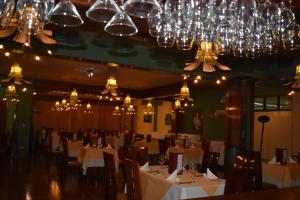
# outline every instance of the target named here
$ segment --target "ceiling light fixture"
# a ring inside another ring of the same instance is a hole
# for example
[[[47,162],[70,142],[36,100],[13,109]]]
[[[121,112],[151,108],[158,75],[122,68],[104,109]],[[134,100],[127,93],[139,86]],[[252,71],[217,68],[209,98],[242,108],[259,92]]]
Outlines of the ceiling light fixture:
[[[88,77],[91,78],[93,77],[95,73],[95,69],[93,68],[88,68],[86,71]]]
[[[118,95],[117,90],[117,81],[115,77],[116,69],[118,66],[118,64],[112,63],[108,63],[109,71],[110,74],[108,80],[107,78],[107,82],[105,88],[101,93],[102,94],[109,94],[109,92],[112,96],[116,96]]]
[[[83,110],[84,114],[93,114],[94,112],[92,109],[92,107],[90,103],[88,102],[84,111]]]
[[[17,62],[12,65],[7,79],[2,79],[1,81],[6,83],[12,81],[17,85],[19,85],[23,83],[30,84],[31,84],[30,82],[23,79],[22,71],[22,67]]]

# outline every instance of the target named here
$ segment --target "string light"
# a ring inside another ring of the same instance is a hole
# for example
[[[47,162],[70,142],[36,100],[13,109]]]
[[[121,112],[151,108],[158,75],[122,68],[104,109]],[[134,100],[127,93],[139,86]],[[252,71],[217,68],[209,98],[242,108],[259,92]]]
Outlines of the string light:
[[[194,83],[197,84],[198,82],[198,80],[196,79],[194,79]]]
[[[6,52],[3,54],[7,57],[10,56],[10,52]]]
[[[289,92],[288,95],[291,96],[295,93],[293,89],[292,91]]]
[[[218,85],[222,83],[221,82],[218,78],[216,81],[216,85],[217,83]]]
[[[221,77],[222,80],[226,80],[227,78],[224,76]]]
[[[23,93],[27,92],[28,89],[25,87],[22,89],[22,92],[25,92]]]
[[[3,49],[4,47],[4,45],[2,44],[0,44],[0,49]]]
[[[52,51],[51,50],[47,50],[47,53],[50,55],[52,55]]]

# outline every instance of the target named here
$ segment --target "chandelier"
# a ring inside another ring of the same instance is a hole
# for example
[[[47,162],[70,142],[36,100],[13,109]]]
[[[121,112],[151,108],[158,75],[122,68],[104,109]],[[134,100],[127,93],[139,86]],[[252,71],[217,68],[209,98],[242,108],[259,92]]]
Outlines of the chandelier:
[[[85,109],[84,109],[83,113],[86,114],[93,114],[94,112],[92,109],[92,107],[90,103],[88,102]]]
[[[193,99],[190,95],[189,89],[185,80],[183,83],[183,85],[180,90],[180,94],[179,95],[176,99],[180,101],[188,100],[189,101],[193,101]]]
[[[0,27],[1,27],[0,34],[0,38],[8,37],[15,34],[13,41],[29,46],[30,46],[31,36],[34,35],[45,44],[56,44],[55,40],[51,38],[52,34],[52,30],[44,30],[44,26],[50,22],[50,14],[53,8],[55,1],[53,0],[42,0],[44,1],[36,0],[18,0],[15,6],[15,0],[4,0],[1,2],[0,13],[0,18],[1,22]]]
[[[78,93],[75,88],[74,88],[70,95],[69,100],[69,101],[65,98],[62,99],[61,104],[58,99],[53,106],[52,105],[51,110],[56,111],[64,111],[77,110],[81,108],[81,104],[79,103],[78,94]]]
[[[117,104],[114,108],[113,113],[114,116],[120,116],[121,114],[120,108]]]
[[[161,11],[150,12],[148,19],[149,29],[150,35],[156,37],[158,46],[167,48],[176,45],[178,49],[185,50],[189,50],[196,44],[200,50],[195,66],[189,66],[192,70],[202,62],[204,65],[209,62],[210,67],[203,67],[212,70],[212,66],[227,70],[229,69],[219,65],[216,61],[217,55],[224,55],[233,54],[234,56],[241,57],[255,58],[265,54],[269,55],[278,53],[280,49],[287,50],[295,50],[300,48],[300,29],[298,24],[296,23],[294,14],[290,8],[283,3],[273,3],[269,0],[266,0],[262,3],[255,0],[222,0],[218,1],[214,0],[180,0],[182,1],[167,0]],[[210,46],[208,52],[203,51],[201,47],[203,43]]]
[[[17,62],[12,65],[7,79],[2,79],[1,81],[6,83],[9,82],[13,81],[15,83],[13,84],[19,85],[23,83],[31,84],[30,82],[23,79],[22,71],[22,67]]]
[[[20,101],[19,97],[20,96],[16,94],[17,90],[16,91],[16,86],[13,84],[11,84],[7,86],[6,91],[5,99],[8,100],[13,103],[18,103]]]
[[[150,102],[148,102],[145,107],[144,111],[144,115],[153,115],[154,114],[153,107],[152,103]]]
[[[76,104],[78,100],[78,94],[76,90],[77,89],[73,89],[73,90],[70,95],[70,97],[69,104],[73,106],[76,105]]]
[[[127,94],[124,100],[124,104],[125,106],[129,106],[131,103],[131,98],[129,94]]]
[[[201,42],[198,48],[195,58],[196,61],[190,64],[183,69],[186,71],[192,71],[196,69],[200,66],[202,66],[202,71],[205,72],[212,72],[216,71],[216,67],[221,70],[226,71],[231,70],[230,68],[221,64],[217,62],[217,55],[214,50],[213,52],[212,45],[212,43],[202,42]]]
[[[133,105],[131,104],[126,108],[125,113],[127,115],[135,115],[135,110]]]
[[[114,97],[118,95],[117,90],[117,81],[115,77],[115,68],[118,67],[118,64],[110,63],[108,65],[110,68],[111,66],[109,78],[107,80],[107,84],[106,82],[105,89],[100,93],[103,94],[108,94],[110,93],[113,97],[114,95]]]

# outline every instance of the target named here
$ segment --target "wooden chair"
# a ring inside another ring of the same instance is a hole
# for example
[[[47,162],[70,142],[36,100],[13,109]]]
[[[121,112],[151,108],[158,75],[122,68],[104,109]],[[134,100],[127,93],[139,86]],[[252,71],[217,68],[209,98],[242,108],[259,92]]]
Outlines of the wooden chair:
[[[202,164],[202,168],[201,170],[202,172],[206,172],[206,169],[209,168],[213,173],[217,173],[218,164],[220,155],[218,154],[220,153],[214,152],[208,152],[204,153]]]
[[[257,190],[264,190],[273,189],[277,189],[277,186],[273,184],[263,182],[262,179],[262,165],[261,154],[260,152],[252,151],[244,151],[243,155],[244,155],[248,158],[250,158],[256,160],[256,165],[254,181],[255,187],[254,189]]]
[[[230,193],[247,192],[253,191],[255,187],[255,183],[254,183],[257,164],[256,160],[250,157],[241,155],[236,155],[233,169],[230,172],[229,176],[226,181],[224,194],[225,193],[226,194]]]
[[[81,163],[77,162],[77,160],[71,159],[69,159],[68,154],[68,142],[66,137],[65,137],[62,139],[63,143],[63,158],[64,166],[67,167],[80,167],[81,169]]]
[[[104,167],[105,185],[105,199],[108,200],[119,200],[126,199],[126,194],[124,193],[118,193],[117,187],[118,185],[115,161],[114,157],[112,154],[105,152],[103,152],[105,166]]]
[[[144,165],[145,163],[149,161],[148,147],[138,146],[140,147],[131,147],[129,150],[128,158],[132,160],[137,161],[140,165]]]
[[[137,162],[132,160],[126,159],[124,160],[125,168],[125,180],[127,188],[127,199],[130,200],[142,200],[142,196],[140,180],[140,175],[139,166]]]

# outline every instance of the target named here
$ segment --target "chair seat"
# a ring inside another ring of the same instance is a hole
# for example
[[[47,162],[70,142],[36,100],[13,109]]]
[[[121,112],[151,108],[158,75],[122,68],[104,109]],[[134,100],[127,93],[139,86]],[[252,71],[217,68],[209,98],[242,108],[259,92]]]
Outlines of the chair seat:
[[[117,200],[127,200],[126,194],[124,193],[117,193]]]

